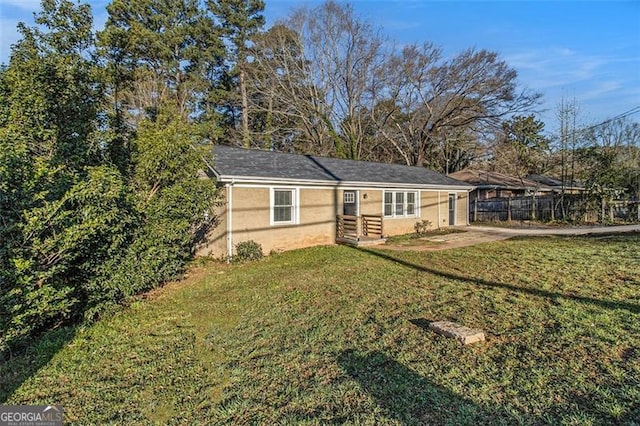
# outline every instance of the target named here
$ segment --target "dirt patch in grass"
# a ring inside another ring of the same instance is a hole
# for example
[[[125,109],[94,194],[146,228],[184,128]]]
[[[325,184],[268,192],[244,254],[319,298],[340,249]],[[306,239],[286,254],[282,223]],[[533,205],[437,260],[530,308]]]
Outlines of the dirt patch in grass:
[[[435,229],[421,234],[413,233],[388,237],[384,248],[394,247],[392,248],[410,248],[426,246],[437,246],[441,243],[454,238],[453,236],[457,234],[464,234],[468,231],[458,228],[449,227],[445,228]]]
[[[471,231],[459,229],[455,229],[455,232],[445,232],[422,237],[407,237],[387,240],[386,244],[380,247],[385,250],[398,251],[416,251],[420,252],[427,251],[438,251],[456,248],[466,247],[478,244],[503,240],[509,238],[509,236],[478,231]]]

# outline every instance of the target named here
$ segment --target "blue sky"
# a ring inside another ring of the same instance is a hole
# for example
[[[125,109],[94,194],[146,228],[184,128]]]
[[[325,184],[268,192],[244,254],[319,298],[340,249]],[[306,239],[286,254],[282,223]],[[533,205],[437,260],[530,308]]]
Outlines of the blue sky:
[[[569,99],[575,98],[580,106],[579,120],[585,124],[599,122],[640,105],[640,1],[438,1],[416,0],[354,0],[356,13],[383,29],[384,33],[401,44],[416,42],[431,41],[443,48],[445,55],[454,55],[467,47],[494,50],[518,71],[521,86],[544,93],[541,117],[547,125],[547,131],[554,132],[557,127],[556,110],[563,96]],[[15,25],[20,20],[32,24],[32,12],[39,8],[39,0],[0,0],[0,62],[7,63],[11,44],[18,40]],[[317,1],[302,2],[290,0],[267,0],[265,13],[268,26],[287,15],[292,8],[305,4],[316,5]],[[101,29],[106,19],[105,0],[91,1],[96,27]],[[640,113],[631,117],[640,122]]]

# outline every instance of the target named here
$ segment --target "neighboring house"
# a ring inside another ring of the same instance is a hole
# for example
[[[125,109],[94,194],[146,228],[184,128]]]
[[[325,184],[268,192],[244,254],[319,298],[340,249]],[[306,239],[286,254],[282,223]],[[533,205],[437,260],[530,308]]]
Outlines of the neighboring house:
[[[476,189],[471,192],[470,197],[471,201],[477,200],[483,200],[493,198],[502,198],[532,195],[541,195],[545,193],[549,193],[552,189],[547,186],[529,179],[524,179],[497,172],[478,170],[465,169],[448,175],[450,177],[474,186]]]
[[[422,167],[417,167],[246,149],[217,145],[213,151],[214,159],[213,173],[224,192],[225,202],[219,214],[220,223],[208,236],[206,243],[199,248],[198,254],[224,257],[232,255],[235,245],[241,242],[251,240],[261,243],[264,253],[341,242],[354,242],[413,232],[415,223],[424,220],[431,220],[433,228],[468,224],[468,194],[472,186]]]
[[[560,193],[579,194],[585,192],[586,190],[584,183],[577,181],[570,182],[566,182],[563,184],[562,180],[542,175],[534,175],[536,174],[527,176],[528,180],[536,182],[541,185],[549,188],[555,193]]]

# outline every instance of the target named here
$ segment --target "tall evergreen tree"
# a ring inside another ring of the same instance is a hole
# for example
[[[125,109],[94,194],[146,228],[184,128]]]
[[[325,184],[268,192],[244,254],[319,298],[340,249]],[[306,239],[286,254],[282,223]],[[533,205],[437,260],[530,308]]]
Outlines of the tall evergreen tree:
[[[262,14],[265,5],[263,0],[207,0],[208,7],[215,17],[229,46],[227,77],[222,81],[234,81],[237,77],[237,84],[240,99],[242,131],[242,144],[246,147],[251,146],[251,138],[249,128],[249,113],[247,84],[247,62],[250,43],[255,34],[261,30],[265,22]],[[233,101],[235,97],[232,93],[233,87],[227,86],[227,96]]]
[[[115,110],[125,113],[133,125],[146,117],[155,118],[162,103],[171,102],[183,117],[197,116],[203,113],[201,105],[211,86],[224,55],[224,47],[213,22],[197,0],[114,0],[107,8],[109,16],[104,29],[99,35],[100,52],[105,60],[110,77],[112,102]]]
[[[543,135],[544,123],[531,115],[526,116],[516,115],[503,122],[501,130],[494,147],[492,161],[493,165],[498,171],[513,175],[523,179],[530,174],[544,174],[550,166],[550,146],[549,139]]]

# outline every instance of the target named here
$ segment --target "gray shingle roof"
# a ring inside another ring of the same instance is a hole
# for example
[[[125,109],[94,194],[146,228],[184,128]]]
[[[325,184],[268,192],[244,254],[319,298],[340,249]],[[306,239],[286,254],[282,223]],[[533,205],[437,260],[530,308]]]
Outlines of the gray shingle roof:
[[[538,188],[539,190],[550,189],[543,186],[542,187],[536,182],[498,172],[479,170],[466,169],[450,174],[451,177],[475,186],[479,188],[493,188],[516,189],[534,189]]]
[[[270,179],[283,179],[305,181],[325,181],[333,183],[348,182],[362,182],[388,184],[409,184],[416,185],[470,187],[467,183],[459,181],[423,167],[415,167],[402,165],[340,159],[308,155],[302,155],[240,148],[220,145],[214,147],[214,169],[223,179],[232,177],[255,178],[259,180]]]

